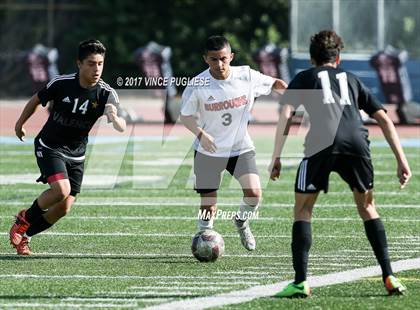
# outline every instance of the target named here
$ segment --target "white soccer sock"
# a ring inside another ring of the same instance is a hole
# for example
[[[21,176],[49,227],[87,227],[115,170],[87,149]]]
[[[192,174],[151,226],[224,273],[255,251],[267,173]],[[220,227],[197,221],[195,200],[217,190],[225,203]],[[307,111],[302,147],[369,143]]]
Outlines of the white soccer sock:
[[[240,205],[240,206],[239,210],[237,214],[237,218],[243,221],[245,221],[248,219],[253,217],[259,205],[258,204],[254,207],[249,205],[243,201],[242,201]]]
[[[206,230],[211,229],[209,230],[213,229],[214,218],[212,218],[208,220],[198,219],[198,227],[199,231]]]

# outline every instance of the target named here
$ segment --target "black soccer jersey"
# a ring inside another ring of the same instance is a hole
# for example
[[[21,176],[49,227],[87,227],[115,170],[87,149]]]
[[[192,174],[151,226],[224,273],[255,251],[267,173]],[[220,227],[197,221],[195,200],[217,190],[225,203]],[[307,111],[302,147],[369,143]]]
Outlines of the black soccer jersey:
[[[83,156],[86,150],[86,146],[89,132],[98,118],[104,114],[105,103],[111,103],[119,107],[119,99],[114,89],[101,80],[94,86],[90,88],[84,88],[80,86],[78,73],[58,76],[49,82],[38,94],[42,106],[46,106],[49,101],[52,101],[52,106],[48,120],[44,125],[37,138],[41,139],[42,143],[51,148],[56,149],[65,154],[72,157],[78,157]]]
[[[381,104],[373,97],[369,91],[355,75],[340,69],[327,66],[322,66],[300,72],[290,83],[282,99],[282,103],[289,104],[296,108],[302,104],[309,115],[310,123],[310,129],[305,139],[305,158],[321,152],[327,154],[344,154],[370,158],[368,131],[363,125],[359,109],[363,110],[370,115],[383,108]]]

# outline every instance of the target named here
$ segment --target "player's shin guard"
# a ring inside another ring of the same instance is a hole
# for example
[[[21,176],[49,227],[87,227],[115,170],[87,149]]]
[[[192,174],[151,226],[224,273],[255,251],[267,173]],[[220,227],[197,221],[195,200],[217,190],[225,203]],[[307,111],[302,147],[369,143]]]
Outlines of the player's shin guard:
[[[382,275],[384,283],[388,276],[393,274],[392,271],[388,250],[387,240],[384,226],[380,218],[369,220],[364,222],[365,231],[368,239],[371,245],[378,262],[382,270]]]
[[[34,221],[26,232],[26,236],[31,237],[41,232],[46,230],[52,226],[54,225],[52,224],[51,224],[45,220],[46,219],[42,216],[41,216],[36,220]]]
[[[37,219],[43,215],[46,211],[45,211],[39,207],[37,200],[36,198],[30,208],[26,210],[25,217],[26,220],[31,224]]]
[[[295,284],[298,284],[306,280],[307,274],[307,269],[309,253],[310,248],[312,243],[311,224],[310,222],[302,221],[297,221],[293,223],[292,236],[292,244],[291,244],[293,260],[293,265],[295,272]]]

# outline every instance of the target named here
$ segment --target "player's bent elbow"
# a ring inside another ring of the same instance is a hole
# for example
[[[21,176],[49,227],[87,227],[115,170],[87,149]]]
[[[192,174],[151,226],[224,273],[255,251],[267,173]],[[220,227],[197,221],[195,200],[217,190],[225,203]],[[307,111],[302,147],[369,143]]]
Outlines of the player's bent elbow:
[[[126,121],[124,119],[120,118],[120,121],[118,123],[114,123],[113,125],[114,129],[120,132],[124,132],[126,129]]]
[[[384,110],[379,110],[372,115],[374,119],[378,122],[378,124],[380,127],[393,125],[393,123],[392,121],[385,112]]]

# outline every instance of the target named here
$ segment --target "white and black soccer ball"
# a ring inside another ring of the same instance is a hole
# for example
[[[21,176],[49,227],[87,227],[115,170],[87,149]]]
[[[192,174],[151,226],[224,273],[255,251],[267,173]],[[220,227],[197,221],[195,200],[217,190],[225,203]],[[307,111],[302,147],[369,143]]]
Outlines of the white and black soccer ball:
[[[224,251],[224,242],[223,238],[220,234],[213,230],[205,230],[199,232],[193,237],[192,242],[192,253],[196,259],[202,262],[212,262],[216,261],[219,257],[223,255]]]

